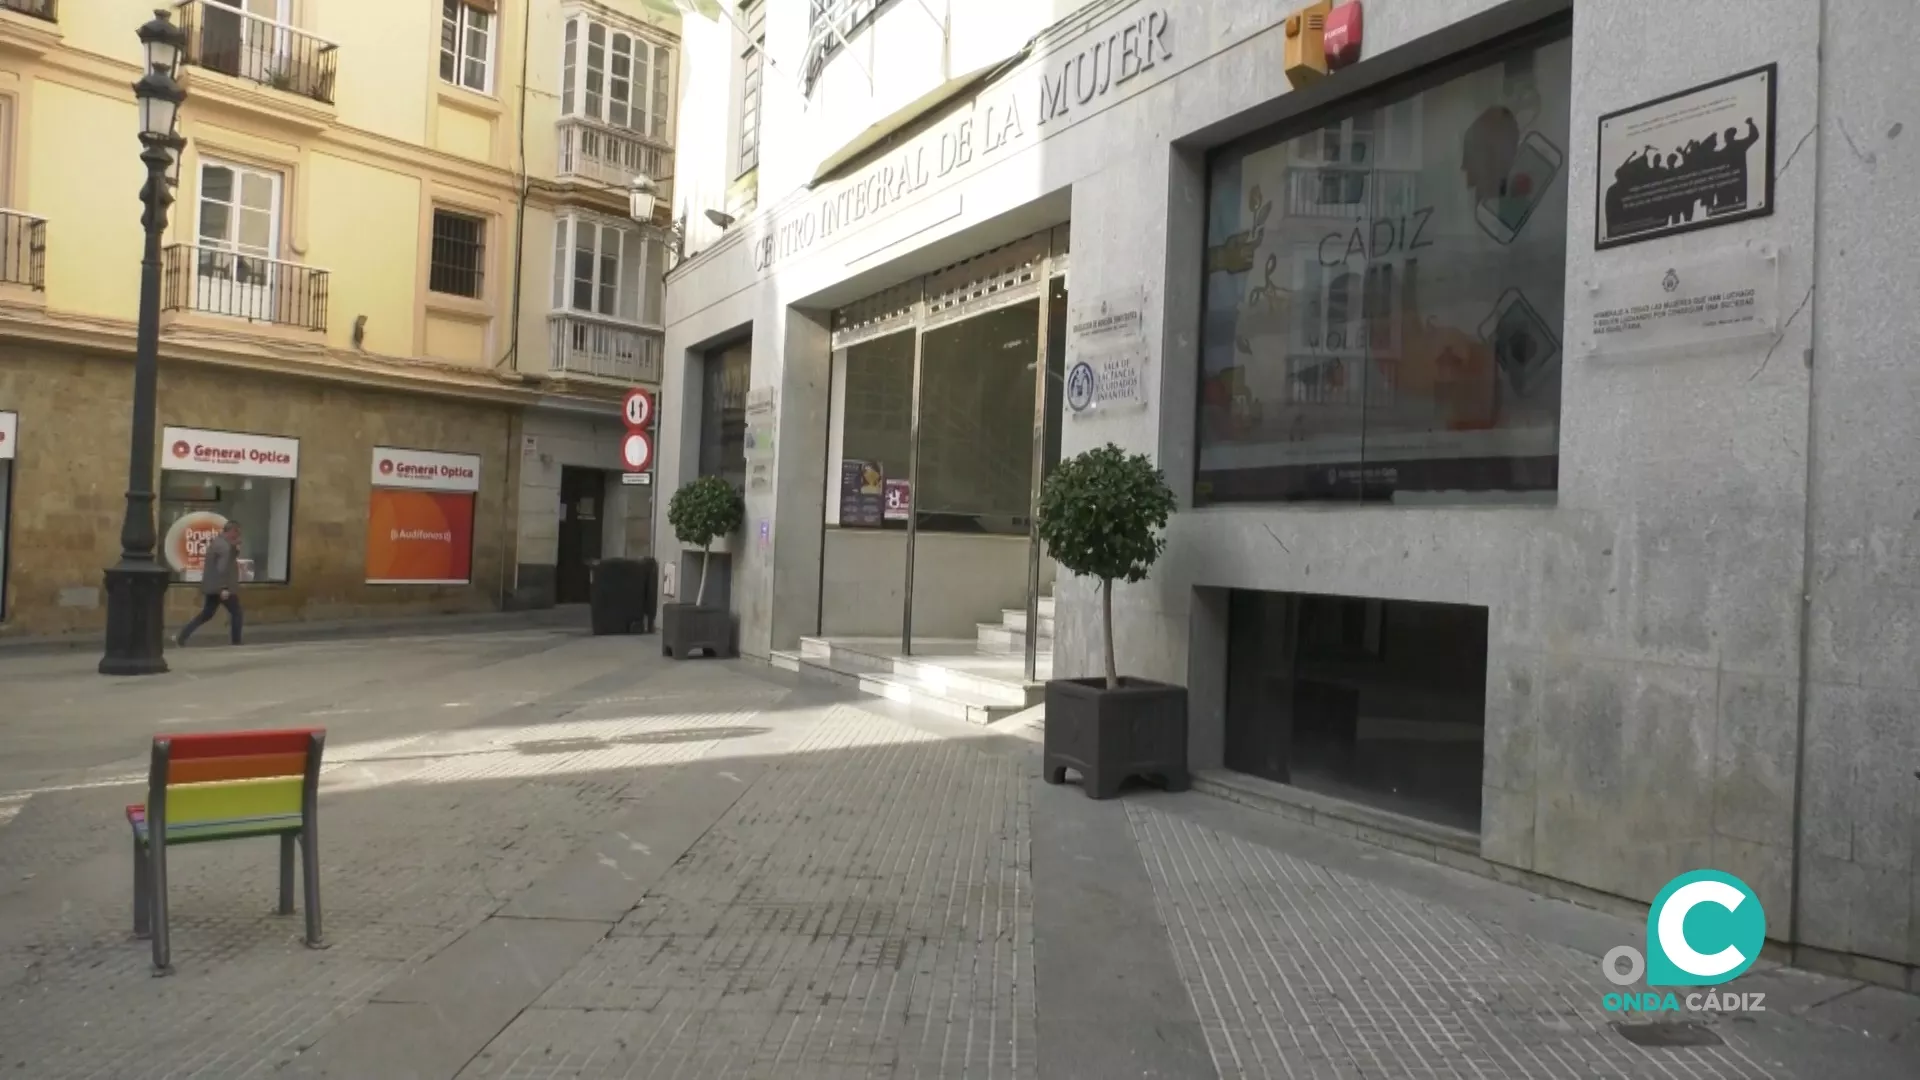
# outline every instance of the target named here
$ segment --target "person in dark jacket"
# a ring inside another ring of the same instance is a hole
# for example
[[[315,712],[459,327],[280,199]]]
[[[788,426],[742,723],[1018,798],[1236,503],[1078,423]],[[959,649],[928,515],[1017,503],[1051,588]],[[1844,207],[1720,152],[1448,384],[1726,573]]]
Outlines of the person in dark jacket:
[[[228,521],[220,534],[211,541],[204,557],[200,586],[204,604],[199,614],[182,629],[175,639],[176,645],[184,647],[193,633],[212,619],[219,608],[224,606],[228,612],[231,644],[241,645],[243,617],[237,591],[241,545],[241,528],[236,522]]]

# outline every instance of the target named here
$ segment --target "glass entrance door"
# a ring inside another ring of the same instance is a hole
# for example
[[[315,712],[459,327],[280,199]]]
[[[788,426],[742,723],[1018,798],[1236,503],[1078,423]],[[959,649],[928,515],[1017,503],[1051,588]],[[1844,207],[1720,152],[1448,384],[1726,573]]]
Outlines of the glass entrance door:
[[[1040,300],[1034,298],[924,331],[921,338],[915,471],[912,487],[908,652],[923,655],[952,652],[1024,658],[1031,605],[1029,596],[1032,484],[1035,473],[1036,362],[1039,357]]]
[[[1066,226],[1060,226],[866,298],[833,313],[826,515],[823,527],[819,636],[899,656],[967,658],[950,666],[974,668],[995,681],[1049,678],[1052,636],[1052,562],[1044,557],[1033,522],[1039,486],[1059,458],[1066,313]]]
[[[995,678],[1047,678],[1052,663],[1051,563],[1042,557],[1034,520],[1038,489],[1058,454],[1058,396],[1048,385],[1058,380],[1053,324],[1065,322],[1053,295],[1051,268],[1057,238],[1064,249],[1064,229],[1027,238],[928,277],[915,375],[913,456],[904,650],[913,655],[964,654]]]

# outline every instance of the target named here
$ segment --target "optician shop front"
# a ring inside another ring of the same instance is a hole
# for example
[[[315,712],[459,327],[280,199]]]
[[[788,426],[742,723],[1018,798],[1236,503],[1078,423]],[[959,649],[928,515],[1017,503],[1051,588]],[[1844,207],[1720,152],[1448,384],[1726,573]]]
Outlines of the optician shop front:
[[[159,516],[163,556],[179,583],[198,582],[208,544],[231,522],[242,530],[241,583],[284,586],[291,581],[296,492],[300,476],[300,442],[295,438],[169,427],[164,431]],[[423,585],[462,586],[471,584],[476,497],[482,477],[479,457],[376,445],[370,451],[365,543],[365,584],[372,586]]]
[[[1189,759],[1208,784],[1509,869],[1645,902],[1678,873],[1708,864],[1747,880],[1797,944],[1920,970],[1913,920],[1912,741],[1883,719],[1920,709],[1911,621],[1916,427],[1910,349],[1920,317],[1856,282],[1892,282],[1913,266],[1913,228],[1887,219],[1891,159],[1911,154],[1883,76],[1906,62],[1906,5],[1892,2],[1369,0],[1359,63],[1294,89],[1286,71],[1288,3],[1092,5],[984,84],[912,121],[869,157],[737,225],[669,278],[659,495],[702,473],[740,478],[748,521],[726,545],[726,590],[745,654],[773,658],[841,625],[929,663],[925,602],[1025,606],[1002,625],[1052,636],[1053,674],[1083,676],[1101,669],[1098,590],[1062,575],[1049,621],[1026,508],[1052,462],[1109,441],[1154,456],[1179,500],[1154,574],[1114,597],[1116,649],[1124,672],[1189,688]],[[1818,840],[1870,826],[1892,839],[1872,852]],[[1828,129],[1827,108],[1866,107]]]
[[[163,377],[155,474],[157,553],[177,583],[168,596],[168,625],[176,628],[198,610],[197,586],[207,546],[229,520],[242,529],[241,592],[251,623],[496,610],[510,589],[519,424],[512,406],[359,389],[238,373],[207,381],[196,365],[182,365]],[[0,634],[29,635],[93,631],[104,617],[103,570],[118,558],[126,476],[126,423],[112,396],[124,388],[113,366],[30,356],[13,358],[17,372],[0,369]],[[57,401],[78,399],[96,393],[110,426],[97,431],[55,416]]]

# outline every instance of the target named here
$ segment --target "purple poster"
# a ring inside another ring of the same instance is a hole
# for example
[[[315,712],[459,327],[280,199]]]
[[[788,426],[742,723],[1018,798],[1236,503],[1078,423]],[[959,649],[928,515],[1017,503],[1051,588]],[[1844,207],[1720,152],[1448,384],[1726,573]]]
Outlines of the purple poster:
[[[884,484],[885,496],[885,508],[884,515],[886,520],[907,520],[911,512],[912,503],[911,486],[909,480],[897,479],[887,479]]]

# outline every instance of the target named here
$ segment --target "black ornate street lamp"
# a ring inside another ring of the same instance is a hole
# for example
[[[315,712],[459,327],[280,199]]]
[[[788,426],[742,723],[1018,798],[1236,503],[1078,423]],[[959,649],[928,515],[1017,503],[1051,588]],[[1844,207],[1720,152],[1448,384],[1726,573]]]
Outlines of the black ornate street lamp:
[[[156,10],[152,19],[137,31],[145,52],[146,73],[133,87],[140,109],[142,153],[148,175],[141,193],[145,239],[139,306],[128,487],[119,562],[106,571],[107,613],[105,653],[97,670],[108,675],[159,674],[168,670],[164,655],[164,608],[170,572],[156,556],[157,540],[153,491],[156,442],[157,364],[161,278],[161,244],[184,141],[176,133],[178,111],[187,94],[175,78],[187,40],[165,10]]]

